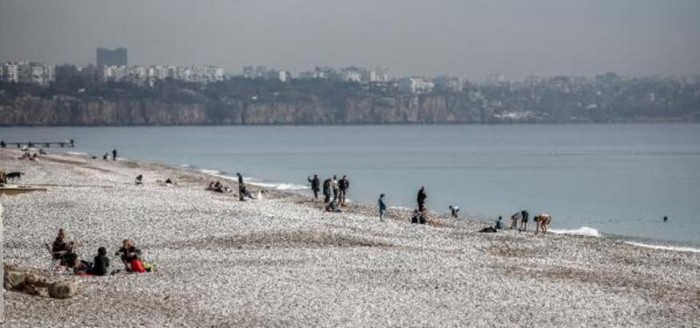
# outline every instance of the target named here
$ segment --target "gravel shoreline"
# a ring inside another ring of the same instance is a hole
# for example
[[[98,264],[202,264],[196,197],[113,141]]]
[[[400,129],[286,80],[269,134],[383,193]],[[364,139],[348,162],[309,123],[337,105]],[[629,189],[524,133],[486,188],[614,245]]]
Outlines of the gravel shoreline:
[[[99,246],[105,246],[112,255],[125,237],[132,239],[157,266],[159,272],[139,275],[121,274],[105,277],[59,277],[79,282],[80,295],[65,301],[5,291],[5,326],[29,327],[46,326],[156,326],[269,326],[278,327],[301,326],[462,326],[539,327],[582,326],[687,327],[700,325],[700,254],[649,249],[600,238],[549,234],[545,237],[511,231],[488,234],[476,233],[485,223],[435,216],[431,225],[410,225],[406,212],[391,209],[388,222],[380,222],[374,208],[354,205],[345,213],[323,213],[321,203],[303,195],[267,190],[262,199],[240,202],[232,194],[216,194],[203,189],[212,176],[163,165],[125,161],[105,161],[66,155],[43,155],[38,162],[17,160],[17,150],[0,150],[0,169],[25,172],[20,184],[45,186],[49,191],[0,198],[3,208],[5,263],[32,270],[45,270],[51,262],[41,243],[52,240],[60,227],[67,229],[69,236],[83,244],[77,253],[90,261]],[[178,184],[170,188],[154,181],[173,178]],[[137,174],[144,174],[145,185],[137,187],[132,183]],[[112,267],[118,267],[119,259],[112,257]]]

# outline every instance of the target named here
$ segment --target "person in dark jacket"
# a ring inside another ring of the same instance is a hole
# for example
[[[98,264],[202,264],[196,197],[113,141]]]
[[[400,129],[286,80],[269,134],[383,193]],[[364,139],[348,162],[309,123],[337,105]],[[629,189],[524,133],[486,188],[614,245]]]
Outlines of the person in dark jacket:
[[[141,254],[141,251],[135,247],[133,242],[126,238],[123,242],[123,247],[118,250],[115,254],[115,256],[119,256],[124,264],[127,271],[131,271],[130,263],[134,260],[139,259],[139,255]]]
[[[331,190],[331,179],[329,178],[323,181],[323,193],[325,198],[324,199],[324,203],[326,203],[330,202]]]
[[[236,174],[238,177],[239,197],[239,201],[245,201],[245,193],[246,189],[244,184],[242,175],[240,173],[236,173]]]
[[[418,209],[420,212],[424,212],[425,210],[425,202],[427,198],[427,194],[424,186],[422,186],[419,191],[417,197]]]
[[[109,258],[106,256],[107,252],[105,247],[99,247],[97,256],[95,256],[91,271],[90,272],[91,274],[99,276],[103,276],[107,274],[109,265]]]
[[[520,231],[527,231],[527,224],[529,220],[529,214],[526,210],[522,210],[521,213],[521,224]]]
[[[338,184],[339,192],[339,202],[341,206],[346,206],[345,202],[347,190],[348,190],[350,185],[349,181],[345,175],[339,180]]]
[[[318,198],[318,194],[320,190],[320,180],[317,175],[314,175],[313,179],[309,177],[307,179],[311,184],[311,188],[314,194],[314,196],[317,200]]]
[[[112,157],[113,161],[115,161],[117,157],[117,151],[115,148],[112,152]]]
[[[386,204],[384,200],[384,194],[381,194],[378,200],[379,213],[380,221],[384,222],[385,213],[387,208]]]

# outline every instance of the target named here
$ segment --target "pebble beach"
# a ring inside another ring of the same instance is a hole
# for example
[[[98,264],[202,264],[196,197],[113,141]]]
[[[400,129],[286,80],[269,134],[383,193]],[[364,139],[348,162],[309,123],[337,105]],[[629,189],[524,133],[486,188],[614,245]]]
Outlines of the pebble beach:
[[[65,228],[70,239],[80,243],[79,256],[91,261],[100,246],[107,248],[113,268],[122,268],[119,258],[113,255],[125,239],[132,239],[143,252],[143,259],[156,264],[157,272],[140,274],[121,273],[103,277],[80,277],[64,274],[54,278],[75,280],[81,292],[65,301],[5,290],[4,327],[137,327],[340,327],[700,327],[700,253],[644,248],[605,238],[552,234],[534,236],[534,224],[529,233],[507,230],[496,233],[477,233],[488,225],[475,218],[454,219],[434,214],[427,225],[411,225],[409,212],[390,208],[386,222],[380,222],[374,206],[352,205],[343,213],[324,213],[322,203],[307,195],[252,187],[262,198],[241,202],[232,194],[222,194],[204,190],[208,182],[218,178],[186,169],[136,161],[91,159],[85,156],[49,154],[35,161],[19,160],[20,151],[0,149],[0,170],[24,172],[17,184],[42,187],[48,190],[0,198],[3,209],[4,263],[28,270],[47,271],[52,261],[43,244],[54,239],[59,228]],[[135,176],[144,175],[144,185],[134,185]],[[158,182],[169,178],[177,183],[172,187]],[[235,181],[223,181],[237,191]]]

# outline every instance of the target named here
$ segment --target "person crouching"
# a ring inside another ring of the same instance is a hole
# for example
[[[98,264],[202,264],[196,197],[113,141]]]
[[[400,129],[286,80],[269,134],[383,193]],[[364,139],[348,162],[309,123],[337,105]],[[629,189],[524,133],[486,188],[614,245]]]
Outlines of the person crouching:
[[[535,234],[538,234],[539,231],[542,231],[543,235],[547,233],[548,227],[551,222],[551,216],[547,214],[542,213],[542,214],[537,215],[534,219],[537,225],[537,228]]]

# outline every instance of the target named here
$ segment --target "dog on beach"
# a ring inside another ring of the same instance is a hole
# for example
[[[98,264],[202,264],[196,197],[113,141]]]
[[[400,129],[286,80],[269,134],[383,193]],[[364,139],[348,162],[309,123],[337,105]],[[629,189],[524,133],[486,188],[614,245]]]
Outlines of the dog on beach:
[[[25,173],[19,172],[10,172],[6,173],[5,177],[7,180],[8,182],[11,178],[14,182],[14,180],[21,180],[21,176]]]

